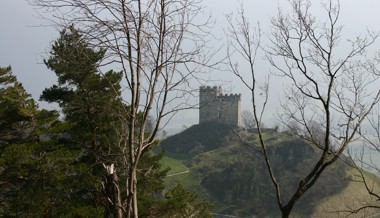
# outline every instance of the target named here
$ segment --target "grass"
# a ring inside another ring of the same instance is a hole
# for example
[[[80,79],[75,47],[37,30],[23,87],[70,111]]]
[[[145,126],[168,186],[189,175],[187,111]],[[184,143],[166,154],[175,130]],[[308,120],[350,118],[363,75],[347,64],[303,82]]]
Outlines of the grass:
[[[347,209],[350,207],[354,208],[358,208],[364,202],[370,202],[371,200],[363,184],[358,182],[350,182],[348,186],[344,190],[338,194],[323,199],[316,205],[313,218],[317,218],[322,217],[326,218],[330,218],[337,217],[337,214],[333,212],[336,211]],[[369,209],[358,212],[360,213],[350,215],[349,217],[352,218],[371,217],[370,215],[379,211],[374,209],[373,209]],[[363,173],[368,180],[373,181],[374,186],[373,187],[376,193],[380,193],[380,179],[376,177],[374,181],[372,180],[374,178],[372,174],[368,173]],[[350,169],[347,173],[348,178],[354,178],[357,173],[354,169]],[[378,204],[378,202],[374,202],[372,203]],[[379,215],[375,217],[380,217]]]
[[[182,160],[177,159],[172,157],[164,156],[161,160],[162,168],[164,169],[168,167],[171,168],[167,175],[179,173],[187,171],[189,172],[187,173],[171,176],[164,178],[165,186],[170,188],[171,187],[175,186],[176,184],[180,184],[187,190],[196,191],[199,195],[199,197],[203,198],[210,199],[210,197],[201,185],[196,170],[188,169],[188,168],[184,166],[184,163],[188,161],[188,159]]]
[[[165,152],[165,156],[171,157],[171,158],[179,160],[189,160],[195,156],[197,154],[181,154],[173,153],[166,151]]]
[[[166,177],[165,180],[165,184],[170,187],[178,183],[182,185],[186,188],[194,188],[194,186],[198,186],[199,182],[193,172],[189,171],[188,173],[181,174],[173,176]],[[171,169],[169,170],[168,175],[184,172],[189,170],[188,168],[184,166],[183,162],[184,161],[173,158],[165,156],[161,159],[162,168],[164,169],[168,167]]]
[[[189,190],[191,190],[199,186],[199,182],[195,175],[194,177],[191,172],[183,174],[182,174],[169,177],[165,178],[165,184],[169,186],[170,187],[174,185],[179,183],[180,184],[185,188]]]
[[[161,163],[163,169],[166,169],[168,167],[170,168],[170,172],[169,170],[168,175],[183,172],[187,170],[187,168],[182,164],[184,163],[180,160],[172,158],[165,156],[160,160],[160,164]]]

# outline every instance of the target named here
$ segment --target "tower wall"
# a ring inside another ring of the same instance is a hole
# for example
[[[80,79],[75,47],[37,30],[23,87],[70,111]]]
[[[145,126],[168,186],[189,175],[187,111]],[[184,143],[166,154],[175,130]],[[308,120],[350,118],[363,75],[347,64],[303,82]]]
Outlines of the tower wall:
[[[217,98],[222,92],[221,88],[216,86],[212,87],[208,86],[204,86],[200,88],[200,94],[199,96],[200,100],[199,119],[199,123],[201,123],[217,119],[218,117],[218,112],[216,109],[218,106],[218,100]]]
[[[220,86],[216,87],[202,86],[200,89],[199,101],[200,105],[199,112],[199,123],[201,123],[215,120],[216,121],[225,122],[231,125],[236,126],[240,126],[241,120],[241,94],[224,94]]]

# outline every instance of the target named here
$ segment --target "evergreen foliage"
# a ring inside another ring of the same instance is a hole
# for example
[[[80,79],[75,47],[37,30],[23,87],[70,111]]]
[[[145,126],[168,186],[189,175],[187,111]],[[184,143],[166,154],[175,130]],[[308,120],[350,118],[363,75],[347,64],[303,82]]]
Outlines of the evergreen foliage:
[[[53,43],[50,58],[44,62],[57,75],[58,84],[44,90],[41,96],[41,100],[58,103],[62,110],[64,121],[68,128],[64,130],[65,137],[62,142],[66,148],[75,154],[73,165],[75,172],[69,176],[72,182],[68,184],[73,191],[70,195],[70,202],[66,202],[73,213],[84,214],[91,213],[98,216],[109,213],[106,209],[107,197],[104,193],[103,183],[104,169],[102,164],[117,162],[118,146],[118,128],[121,124],[118,118],[121,114],[120,88],[121,74],[111,71],[104,74],[99,74],[97,68],[104,55],[104,50],[96,51],[89,47],[75,28],[71,26],[70,28],[61,32],[60,38]]]
[[[61,175],[71,170],[66,157],[72,155],[64,149],[60,149],[59,142],[54,140],[54,137],[49,137],[59,128],[58,113],[54,111],[39,110],[34,101],[17,80],[13,74],[10,67],[6,68],[0,68],[0,82],[0,115],[1,119],[0,136],[0,182],[1,188],[0,194],[1,204],[0,215],[3,217],[33,217],[37,214],[41,216],[50,216],[60,209],[64,203],[61,199],[64,199],[68,190],[64,189],[61,185],[63,184]]]
[[[127,142],[127,137],[122,134],[127,126],[126,119],[130,108],[121,101],[121,74],[111,70],[105,73],[99,73],[99,63],[104,57],[104,50],[94,50],[81,36],[78,30],[72,26],[60,33],[60,38],[53,43],[49,59],[44,62],[57,75],[58,83],[43,91],[40,99],[52,103],[58,103],[62,112],[41,110],[12,73],[10,67],[0,68],[0,217],[114,217],[114,212],[109,200],[115,192],[110,182],[119,182],[122,189],[119,193],[123,198],[126,194],[125,185],[128,177],[128,167],[122,159],[129,158],[124,146]],[[154,154],[153,148],[144,152],[138,166],[138,201],[142,217],[186,217],[190,214],[201,214],[204,218],[209,213],[210,204],[199,200],[195,193],[185,191],[180,185],[167,191],[162,181],[169,169],[161,169],[159,162],[163,154]],[[117,165],[118,180],[110,180],[106,166]]]

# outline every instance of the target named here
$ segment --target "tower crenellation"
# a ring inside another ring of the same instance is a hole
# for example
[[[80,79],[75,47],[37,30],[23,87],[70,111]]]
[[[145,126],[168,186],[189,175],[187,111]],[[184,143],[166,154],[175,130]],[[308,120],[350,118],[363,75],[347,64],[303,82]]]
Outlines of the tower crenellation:
[[[222,86],[200,86],[199,103],[199,123],[210,121],[216,121],[227,122],[229,125],[240,126],[241,112],[241,94],[223,93]]]

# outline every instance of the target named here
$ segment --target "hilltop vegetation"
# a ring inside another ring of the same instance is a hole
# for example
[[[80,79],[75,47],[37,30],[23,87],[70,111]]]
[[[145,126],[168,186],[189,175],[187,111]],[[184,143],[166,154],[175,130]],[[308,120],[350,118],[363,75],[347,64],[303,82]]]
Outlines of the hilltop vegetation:
[[[230,138],[234,138],[233,131],[230,129],[225,127],[222,123],[216,122],[206,122],[206,123],[195,125],[187,129],[183,132],[169,137],[163,141],[159,144],[168,152],[175,154],[198,154],[218,148],[223,146],[228,145]]]
[[[190,184],[182,179],[183,183],[206,192],[205,195],[216,204],[218,213],[231,214],[241,216],[249,216],[253,214],[262,216],[267,215],[274,215],[279,212],[275,201],[274,191],[265,165],[262,156],[251,148],[242,144],[229,128],[219,123],[211,122],[194,126],[176,135],[164,140],[161,144],[169,157],[181,157],[182,162],[189,168],[190,174],[186,178],[192,180]],[[269,142],[268,151],[274,167],[274,172],[278,178],[283,191],[283,200],[287,200],[297,185],[297,181],[308,172],[316,161],[315,153],[320,151],[314,149],[301,139],[294,138],[284,133],[267,132],[265,136]],[[338,161],[334,166],[327,169],[317,183],[303,198],[309,200],[300,202],[296,206],[296,213],[306,216],[312,213],[315,203],[328,196],[338,193],[348,185],[346,177],[347,166],[342,161]],[[254,147],[257,134],[241,131]],[[176,180],[171,177],[167,180]]]

